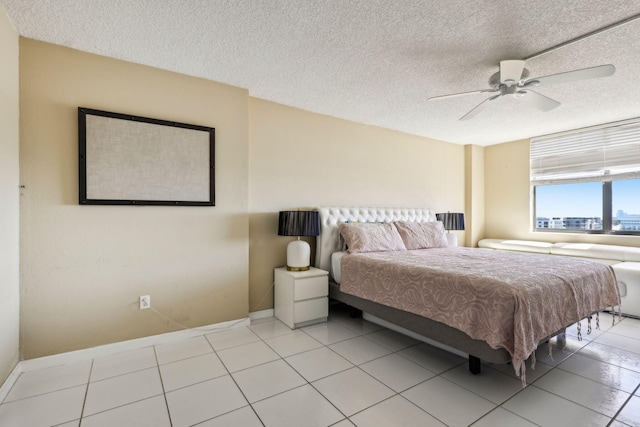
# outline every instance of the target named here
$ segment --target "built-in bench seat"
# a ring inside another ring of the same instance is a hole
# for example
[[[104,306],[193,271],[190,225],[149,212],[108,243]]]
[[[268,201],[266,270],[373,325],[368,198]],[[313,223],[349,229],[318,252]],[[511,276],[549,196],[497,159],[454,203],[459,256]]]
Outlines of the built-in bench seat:
[[[584,243],[553,243],[537,241],[493,239],[484,239],[479,241],[478,247],[499,250],[527,252],[560,256],[567,256],[588,258],[611,265],[616,273],[622,301],[622,313],[631,316],[640,317],[640,248],[611,245]]]

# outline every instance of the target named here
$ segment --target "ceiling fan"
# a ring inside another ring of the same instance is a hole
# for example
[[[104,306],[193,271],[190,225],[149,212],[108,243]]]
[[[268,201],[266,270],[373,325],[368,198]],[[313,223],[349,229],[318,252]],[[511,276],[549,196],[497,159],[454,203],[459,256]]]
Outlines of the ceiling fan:
[[[500,70],[489,78],[490,88],[453,94],[431,97],[427,101],[439,100],[480,93],[495,93],[460,118],[460,120],[467,120],[473,118],[493,101],[503,96],[510,95],[542,111],[549,111],[557,107],[561,103],[530,89],[535,87],[548,86],[554,84],[610,76],[614,74],[616,68],[610,64],[571,71],[534,78],[529,78],[529,70],[525,69],[525,60],[502,60],[500,64]]]

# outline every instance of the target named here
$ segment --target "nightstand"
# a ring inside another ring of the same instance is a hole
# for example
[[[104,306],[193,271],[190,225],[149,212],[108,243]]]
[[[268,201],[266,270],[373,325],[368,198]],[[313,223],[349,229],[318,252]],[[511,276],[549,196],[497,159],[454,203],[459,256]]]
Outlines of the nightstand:
[[[308,271],[289,271],[284,267],[274,269],[275,283],[274,310],[276,317],[288,326],[293,329],[315,323],[326,321],[328,314],[328,272],[323,270],[311,267]]]

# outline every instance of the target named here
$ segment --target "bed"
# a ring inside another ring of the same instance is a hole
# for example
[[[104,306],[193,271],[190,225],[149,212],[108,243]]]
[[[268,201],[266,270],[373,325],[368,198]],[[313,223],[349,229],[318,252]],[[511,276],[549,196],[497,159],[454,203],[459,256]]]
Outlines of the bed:
[[[356,309],[468,355],[470,372],[479,373],[481,361],[493,363],[513,363],[515,372],[524,380],[525,366],[524,362],[540,343],[562,332],[567,327],[599,311],[620,304],[620,296],[613,271],[609,266],[592,261],[533,254],[507,253],[476,248],[445,247],[447,242],[440,244],[437,226],[434,212],[424,208],[407,209],[320,207],[318,211],[321,224],[316,249],[316,267],[330,271],[329,297]],[[360,241],[354,239],[351,230],[381,233],[373,239],[391,240],[388,248],[351,254],[345,251],[345,243],[340,228],[352,244],[359,247]],[[411,231],[426,229],[430,239],[436,239],[436,246],[417,250],[410,238],[405,248],[391,233],[403,224]]]

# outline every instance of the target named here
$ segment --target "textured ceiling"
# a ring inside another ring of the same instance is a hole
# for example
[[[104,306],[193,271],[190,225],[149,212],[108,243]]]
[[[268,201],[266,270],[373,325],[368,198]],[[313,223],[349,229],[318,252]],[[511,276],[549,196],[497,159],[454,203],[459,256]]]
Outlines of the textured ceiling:
[[[463,114],[488,97],[485,93],[427,103],[430,96],[488,88],[487,79],[497,71],[500,59],[525,59],[546,49],[639,14],[640,2],[633,0],[359,0],[210,0],[0,0],[20,35],[94,53],[217,81],[248,89],[251,96],[332,116],[456,143],[486,145],[640,116],[640,23],[639,19],[526,61],[532,77],[610,63],[618,69],[612,77],[542,87],[536,90],[563,103],[551,112],[540,112],[510,97],[503,97],[470,121],[458,121]]]

